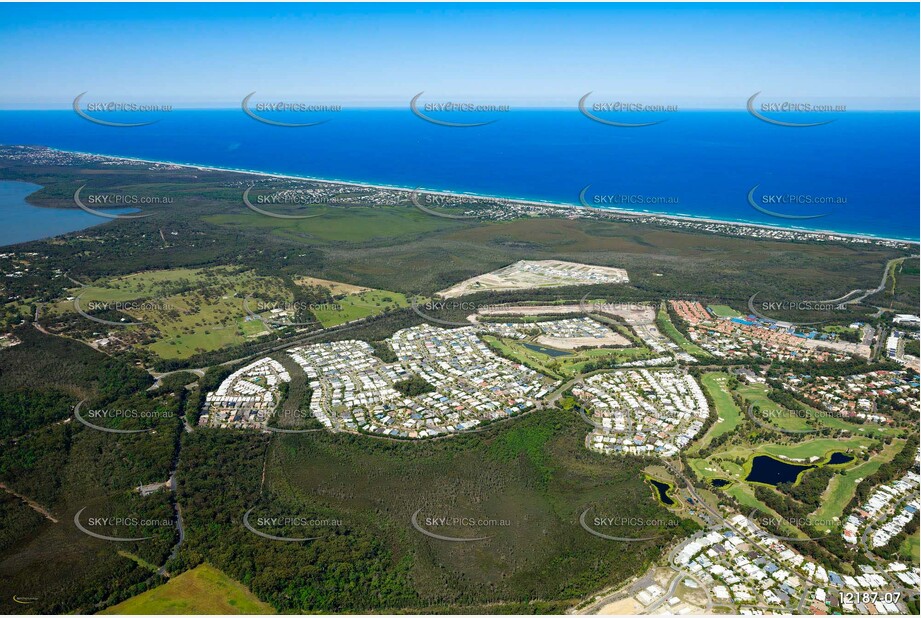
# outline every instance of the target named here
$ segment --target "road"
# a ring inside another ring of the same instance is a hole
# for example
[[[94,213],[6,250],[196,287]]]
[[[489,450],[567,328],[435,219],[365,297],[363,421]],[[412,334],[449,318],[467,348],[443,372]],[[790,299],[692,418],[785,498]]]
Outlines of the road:
[[[59,523],[59,520],[54,517],[49,510],[31,499],[21,494],[20,494],[9,488],[4,484],[0,482],[0,489],[1,489],[21,500],[28,506],[40,514],[47,519],[54,523]]]
[[[855,304],[872,295],[882,291],[885,289],[890,269],[895,264],[903,262],[907,259],[912,259],[920,256],[916,254],[914,255],[891,259],[885,265],[879,286],[874,289],[855,289],[836,299],[830,299],[815,302],[821,303],[836,304],[840,303],[845,304]],[[848,298],[855,294],[859,294],[863,292],[860,296],[852,298]]]

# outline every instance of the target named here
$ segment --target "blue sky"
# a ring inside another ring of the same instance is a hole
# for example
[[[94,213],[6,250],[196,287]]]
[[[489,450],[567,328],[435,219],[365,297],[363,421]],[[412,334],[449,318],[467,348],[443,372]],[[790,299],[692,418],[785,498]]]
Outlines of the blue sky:
[[[446,100],[470,100],[521,105],[569,106],[589,90],[601,98],[669,102],[688,107],[736,107],[756,90],[772,96],[839,103],[866,108],[916,108],[919,95],[919,9],[917,4],[565,4],[366,4],[297,5],[293,4],[0,4],[0,109],[67,108],[77,94],[88,90],[87,98],[193,106],[235,106],[252,90],[269,100],[291,99],[352,105],[404,105],[417,92]]]

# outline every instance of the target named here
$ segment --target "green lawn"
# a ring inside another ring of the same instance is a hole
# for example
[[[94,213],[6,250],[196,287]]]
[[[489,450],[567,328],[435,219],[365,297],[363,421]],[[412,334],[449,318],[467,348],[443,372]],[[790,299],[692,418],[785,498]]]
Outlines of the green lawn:
[[[799,443],[785,444],[766,443],[755,446],[742,445],[734,446],[719,450],[711,457],[718,456],[731,459],[743,459],[748,460],[757,455],[771,455],[782,459],[807,461],[814,457],[823,459],[830,453],[836,451],[843,452],[849,450],[858,453],[878,441],[862,436],[855,436],[844,439],[824,438],[808,440]]]
[[[175,269],[151,271],[99,280],[75,292],[80,296],[82,310],[92,312],[92,301],[112,303],[139,300],[138,304],[120,309],[135,321],[144,323],[140,328],[156,340],[142,346],[162,358],[187,358],[197,353],[216,350],[226,346],[238,345],[267,332],[266,326],[259,320],[251,319],[244,306],[246,296],[255,295],[293,300],[293,296],[285,287],[281,279],[256,276],[254,271],[239,272],[227,266],[202,269]],[[72,301],[62,300],[55,304],[53,313],[66,313],[75,311]],[[250,311],[256,306],[250,300]]]
[[[732,432],[742,422],[742,414],[736,405],[728,391],[726,384],[730,376],[723,372],[709,372],[702,376],[701,383],[712,399],[716,407],[718,418],[701,440],[691,448],[691,452],[696,452],[710,444],[713,439],[721,435]]]
[[[868,461],[852,467],[833,477],[823,495],[821,507],[816,510],[814,519],[821,521],[830,521],[841,517],[846,506],[855,494],[857,485],[861,480],[876,472],[882,464],[891,461],[904,444],[905,440],[896,440],[885,446],[881,452]]]
[[[166,583],[104,610],[99,614],[168,615],[195,614],[275,614],[274,608],[261,601],[247,588],[210,565],[204,564],[171,579]]]
[[[482,335],[483,341],[496,350],[501,355],[513,359],[518,362],[547,375],[560,379],[564,377],[558,369],[553,369],[549,366],[552,359],[550,356],[525,348],[523,346],[514,344],[509,340],[501,339],[491,335]]]
[[[216,280],[227,273],[225,269],[195,269],[179,268],[174,269],[146,271],[95,282],[77,290],[83,301],[126,301],[140,298],[159,297],[171,294],[174,287],[190,284],[204,284],[212,280]]]
[[[681,349],[690,354],[697,356],[709,357],[709,354],[702,348],[691,342],[681,333],[676,329],[663,305],[659,310],[657,315],[656,324],[668,338],[675,342]]]
[[[404,294],[383,290],[368,290],[336,299],[333,304],[339,306],[312,310],[315,316],[325,328],[327,328],[355,320],[383,313],[410,305]]]
[[[743,314],[730,307],[726,305],[709,305],[708,308],[713,314],[719,317],[727,318],[738,317],[742,316]]]
[[[763,423],[785,430],[796,431],[815,429],[816,427],[807,422],[811,419],[816,421],[820,427],[824,426],[832,429],[849,431],[853,433],[870,436],[889,435],[900,435],[902,430],[871,424],[857,424],[849,422],[839,417],[817,410],[802,402],[796,401],[792,410],[771,400],[768,396],[769,388],[766,384],[746,384],[737,388],[736,392],[750,403],[758,407],[762,412],[754,416]]]
[[[912,535],[908,536],[903,542],[900,549],[902,556],[910,557],[913,564],[918,565],[921,560],[921,536],[919,536],[919,531],[915,531]]]

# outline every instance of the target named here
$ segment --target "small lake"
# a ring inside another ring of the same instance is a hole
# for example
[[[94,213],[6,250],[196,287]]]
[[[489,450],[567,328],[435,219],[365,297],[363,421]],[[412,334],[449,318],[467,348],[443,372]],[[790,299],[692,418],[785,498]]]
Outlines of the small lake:
[[[716,488],[723,488],[731,485],[731,481],[724,479],[719,478],[715,478],[711,480],[711,485]]]
[[[653,486],[660,501],[667,506],[671,506],[675,504],[674,500],[668,495],[668,491],[672,490],[672,486],[666,483],[650,478],[649,481]]]
[[[787,463],[766,455],[758,455],[752,461],[751,471],[745,480],[747,481],[773,485],[784,483],[795,483],[800,473],[815,467],[815,465]]]
[[[536,344],[528,343],[524,343],[523,346],[527,349],[553,357],[558,357],[569,356],[571,353],[563,351],[545,347]]]
[[[62,234],[81,230],[110,221],[109,219],[93,215],[76,208],[54,208],[36,207],[26,202],[25,198],[43,187],[30,183],[15,181],[0,181],[0,246],[48,238]],[[130,208],[106,209],[109,214],[123,214],[137,212],[137,209]]]
[[[830,465],[838,465],[848,463],[853,461],[854,457],[845,454],[841,452],[834,452],[827,463]]]

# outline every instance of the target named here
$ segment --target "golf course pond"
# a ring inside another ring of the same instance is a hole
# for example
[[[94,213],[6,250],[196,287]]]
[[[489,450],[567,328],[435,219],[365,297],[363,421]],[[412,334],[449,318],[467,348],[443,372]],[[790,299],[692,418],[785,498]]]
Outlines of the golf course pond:
[[[676,503],[668,494],[673,488],[673,486],[669,484],[652,478],[647,478],[653,487],[657,497],[665,506],[672,506]]]
[[[531,343],[522,343],[523,347],[535,352],[541,353],[551,357],[559,357],[570,356],[572,353],[564,351],[546,347]]]
[[[852,456],[839,452],[832,452],[827,461],[815,464],[807,464],[793,463],[780,460],[768,455],[757,455],[751,461],[751,469],[745,481],[776,486],[782,483],[796,483],[800,474],[810,469],[826,465],[840,465],[848,463],[854,459]]]

